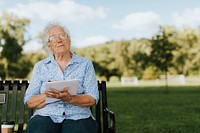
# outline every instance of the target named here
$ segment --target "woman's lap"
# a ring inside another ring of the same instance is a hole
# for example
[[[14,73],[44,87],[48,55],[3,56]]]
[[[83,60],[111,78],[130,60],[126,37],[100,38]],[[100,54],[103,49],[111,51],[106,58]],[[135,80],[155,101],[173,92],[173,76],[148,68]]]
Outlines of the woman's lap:
[[[90,117],[86,119],[76,120],[64,120],[62,124],[62,133],[97,133],[98,130],[98,126],[97,122],[93,119],[91,118],[93,117]]]
[[[57,133],[61,132],[61,124],[55,123],[52,121],[50,117],[46,116],[41,116],[37,115],[30,119],[29,123],[28,121],[27,129],[27,133]]]
[[[46,116],[41,116],[37,115],[33,117],[28,123],[27,129],[27,133],[51,133],[49,132],[56,133],[93,133],[97,132],[98,128],[98,126],[97,122],[90,117],[85,119],[75,120],[65,120],[61,123],[54,123],[51,119],[50,117]]]

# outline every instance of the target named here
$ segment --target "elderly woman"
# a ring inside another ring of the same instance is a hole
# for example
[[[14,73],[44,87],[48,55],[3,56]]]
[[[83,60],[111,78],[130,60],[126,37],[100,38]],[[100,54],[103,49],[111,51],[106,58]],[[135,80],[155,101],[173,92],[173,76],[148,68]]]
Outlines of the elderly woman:
[[[98,88],[94,69],[91,61],[85,58],[79,56],[70,51],[71,42],[68,30],[59,24],[55,23],[48,25],[45,29],[46,36],[48,40],[47,42],[47,46],[52,53],[50,54],[48,58],[42,60],[36,63],[34,67],[29,85],[24,98],[24,103],[30,108],[34,108],[35,110],[33,117],[29,121],[27,127],[27,133],[94,133],[98,130],[97,123],[94,119],[92,115],[89,107],[97,103],[98,99],[99,99]],[[71,96],[67,88],[62,92],[57,91],[56,88],[49,91],[46,90],[44,82],[53,81],[71,80],[73,79],[78,79],[78,90],[77,95]],[[51,103],[46,103],[46,97],[61,99],[59,101]]]

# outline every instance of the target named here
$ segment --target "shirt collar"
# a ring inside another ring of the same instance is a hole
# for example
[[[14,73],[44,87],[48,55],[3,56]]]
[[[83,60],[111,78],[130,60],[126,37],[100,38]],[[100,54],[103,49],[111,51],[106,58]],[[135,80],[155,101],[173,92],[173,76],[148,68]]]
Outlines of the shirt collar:
[[[78,57],[81,57],[72,52],[70,52],[72,56],[72,58],[69,63],[70,64],[82,62],[82,60]],[[44,63],[47,64],[51,62],[53,62],[51,63],[55,62],[55,59],[53,55],[54,54],[50,54],[45,60],[44,58]]]

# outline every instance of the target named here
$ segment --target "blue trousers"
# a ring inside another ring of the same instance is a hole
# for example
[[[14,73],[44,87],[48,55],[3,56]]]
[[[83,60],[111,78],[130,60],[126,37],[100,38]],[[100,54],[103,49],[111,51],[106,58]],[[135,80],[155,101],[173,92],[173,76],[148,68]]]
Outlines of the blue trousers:
[[[27,129],[27,133],[97,133],[98,131],[98,125],[96,121],[90,117],[85,119],[75,120],[65,120],[61,123],[54,123],[51,119],[50,117],[46,116],[42,116],[36,115],[28,122]]]

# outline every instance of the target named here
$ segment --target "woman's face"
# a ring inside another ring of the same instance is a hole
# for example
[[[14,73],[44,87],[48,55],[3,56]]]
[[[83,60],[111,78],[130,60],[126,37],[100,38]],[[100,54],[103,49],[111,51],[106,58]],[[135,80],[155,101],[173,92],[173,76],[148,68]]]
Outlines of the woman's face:
[[[48,32],[49,39],[48,46],[51,51],[55,54],[65,54],[70,52],[70,41],[67,34],[65,32],[63,28],[62,30],[62,28],[58,26],[55,26],[51,28]]]

